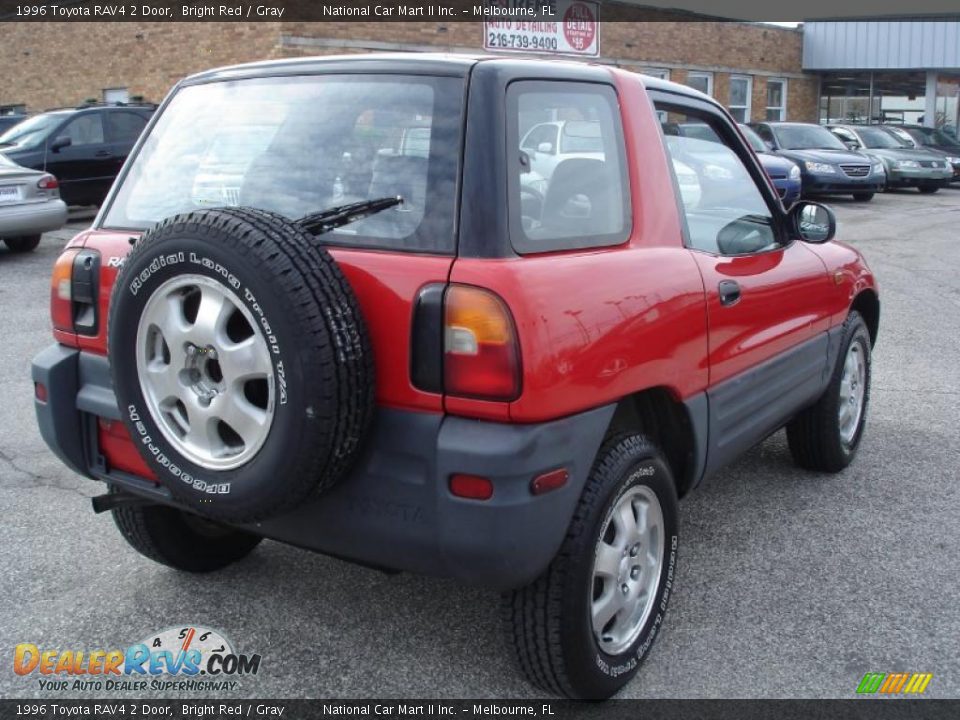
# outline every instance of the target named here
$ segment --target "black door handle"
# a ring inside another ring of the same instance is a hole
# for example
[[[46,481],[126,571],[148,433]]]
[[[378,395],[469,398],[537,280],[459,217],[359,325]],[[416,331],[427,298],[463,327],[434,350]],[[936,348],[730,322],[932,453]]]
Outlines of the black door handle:
[[[735,304],[740,300],[741,294],[741,289],[738,283],[732,280],[721,280],[718,285],[719,296],[721,305],[726,306],[730,306]]]

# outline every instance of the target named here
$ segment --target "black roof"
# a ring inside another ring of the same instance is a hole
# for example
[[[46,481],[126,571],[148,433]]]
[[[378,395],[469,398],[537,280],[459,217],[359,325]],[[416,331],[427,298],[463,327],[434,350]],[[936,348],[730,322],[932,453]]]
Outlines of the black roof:
[[[294,58],[260,61],[211,69],[187,77],[180,84],[187,85],[232,79],[299,74],[350,72],[403,72],[464,77],[478,63],[491,63],[516,69],[567,66],[571,68],[612,68],[612,66],[583,59],[559,57],[527,57],[473,53],[369,53],[365,54]],[[650,76],[643,76],[643,83],[648,88],[682,94],[716,103],[714,99],[690,87]]]

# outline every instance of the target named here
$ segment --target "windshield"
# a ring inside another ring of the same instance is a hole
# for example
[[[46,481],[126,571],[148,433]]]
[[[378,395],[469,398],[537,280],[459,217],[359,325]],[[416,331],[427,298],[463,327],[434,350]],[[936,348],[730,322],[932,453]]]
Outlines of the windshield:
[[[857,131],[865,148],[876,149],[900,149],[906,147],[905,143],[896,139],[893,135],[879,128],[867,127],[858,127]]]
[[[772,125],[771,127],[779,145],[786,149],[828,149],[847,150],[846,146],[828,130],[822,126],[797,124],[799,125]]]
[[[25,148],[41,144],[51,128],[59,124],[63,119],[62,115],[47,113],[29,118],[12,127],[0,136],[0,145],[6,145],[15,144]]]
[[[295,220],[334,207],[380,198],[402,196],[402,204],[327,232],[323,240],[330,243],[448,252],[453,250],[453,221],[460,138],[461,79],[428,77],[324,75],[241,80],[183,87],[169,103],[142,146],[105,216],[104,227],[146,229],[168,216],[207,207],[246,206],[273,211]]]
[[[766,144],[754,130],[748,126],[740,124],[739,127],[744,136],[754,151],[759,153],[764,152],[769,152],[769,148]]]
[[[943,132],[939,129],[923,127],[924,128],[909,128],[908,131],[914,137],[923,145],[944,146],[955,147],[960,148],[960,143]]]

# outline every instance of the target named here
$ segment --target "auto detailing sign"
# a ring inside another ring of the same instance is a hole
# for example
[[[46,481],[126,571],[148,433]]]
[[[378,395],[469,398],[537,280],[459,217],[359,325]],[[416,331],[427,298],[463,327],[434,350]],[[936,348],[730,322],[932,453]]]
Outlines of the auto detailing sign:
[[[580,0],[488,0],[484,6],[484,48],[489,51],[578,55],[594,57],[599,56],[599,3]]]

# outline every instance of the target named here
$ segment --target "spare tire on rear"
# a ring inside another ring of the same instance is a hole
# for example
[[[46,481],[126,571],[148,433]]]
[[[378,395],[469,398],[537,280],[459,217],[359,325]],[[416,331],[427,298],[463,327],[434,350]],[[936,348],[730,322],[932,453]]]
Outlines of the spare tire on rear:
[[[294,222],[276,214],[245,208],[201,210],[169,218],[144,235],[126,259],[113,288],[109,324],[109,354],[115,392],[125,422],[144,459],[178,502],[200,513],[229,522],[250,522],[280,513],[336,483],[350,470],[373,414],[373,360],[368,334],[353,291],[331,255]]]

